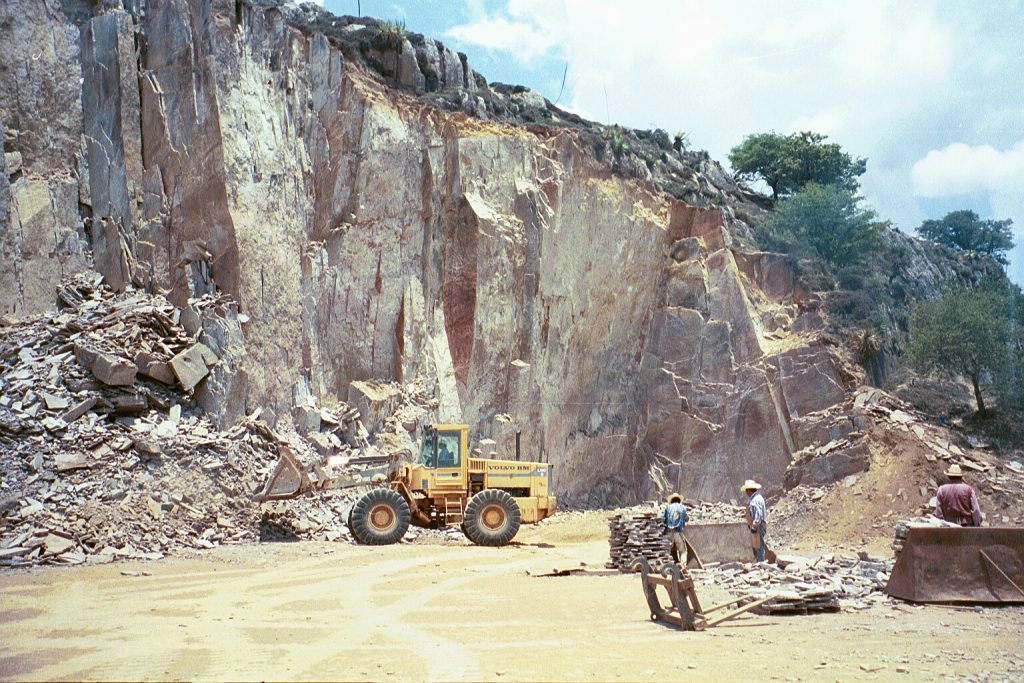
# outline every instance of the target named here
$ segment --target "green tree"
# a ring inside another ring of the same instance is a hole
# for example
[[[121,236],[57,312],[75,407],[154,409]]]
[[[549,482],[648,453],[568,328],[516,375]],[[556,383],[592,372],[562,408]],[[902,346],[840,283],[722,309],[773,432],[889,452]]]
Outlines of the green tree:
[[[886,224],[877,221],[875,212],[860,208],[858,197],[850,190],[833,185],[826,186],[810,183],[797,193],[779,202],[772,217],[763,224],[765,246],[799,256],[819,256],[834,266],[841,267],[862,262],[864,258],[880,247],[879,234]]]
[[[926,220],[915,231],[922,237],[959,250],[970,250],[990,255],[1003,264],[1007,264],[1006,253],[1014,247],[1011,219],[999,220],[980,220],[975,212],[968,210],[961,210],[949,213],[940,220]]]
[[[919,303],[912,312],[909,328],[910,339],[909,356],[912,364],[921,371],[937,369],[968,378],[972,383],[979,415],[986,416],[986,408],[981,391],[981,382],[988,375],[998,384],[1000,378],[1010,367],[1013,360],[1015,343],[1019,336],[1019,329],[1012,312],[1014,296],[1003,283],[987,282],[973,288],[958,286],[952,287],[939,299]]]
[[[782,135],[774,133],[751,134],[729,152],[728,158],[738,178],[746,180],[762,179],[772,190],[774,199],[794,193],[811,182],[823,185],[837,185],[855,192],[859,186],[857,178],[866,171],[866,160],[862,158],[853,158],[836,143],[826,143],[827,136],[811,132]]]

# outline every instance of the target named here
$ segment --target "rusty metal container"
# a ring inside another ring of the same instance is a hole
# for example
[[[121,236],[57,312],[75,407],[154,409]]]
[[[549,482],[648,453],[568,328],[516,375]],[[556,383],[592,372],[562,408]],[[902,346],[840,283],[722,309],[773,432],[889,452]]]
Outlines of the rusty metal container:
[[[939,528],[912,527],[897,558],[885,590],[890,596],[914,602],[1024,604],[1024,528]]]

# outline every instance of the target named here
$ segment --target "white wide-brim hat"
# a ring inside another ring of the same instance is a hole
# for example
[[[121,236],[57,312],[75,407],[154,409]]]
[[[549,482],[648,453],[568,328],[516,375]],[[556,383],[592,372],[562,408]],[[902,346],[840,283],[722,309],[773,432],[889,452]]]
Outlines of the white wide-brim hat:
[[[760,484],[755,481],[751,479],[747,479],[740,489],[745,491],[750,490],[758,490],[762,488]]]
[[[954,464],[944,473],[950,477],[963,477],[963,472],[961,468],[958,464]]]

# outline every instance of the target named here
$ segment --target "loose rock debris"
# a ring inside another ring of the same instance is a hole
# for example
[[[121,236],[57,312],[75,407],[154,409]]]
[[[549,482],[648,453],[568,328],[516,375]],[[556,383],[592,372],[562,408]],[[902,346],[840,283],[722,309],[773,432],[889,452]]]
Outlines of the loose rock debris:
[[[689,568],[690,575],[699,583],[721,586],[735,595],[750,595],[758,598],[772,597],[755,611],[771,614],[803,614],[822,611],[838,611],[841,607],[864,609],[875,603],[887,603],[890,599],[882,593],[892,568],[892,562],[862,554],[857,558],[828,555],[813,558],[794,556],[779,556],[776,563],[706,563],[703,569]],[[657,570],[672,561],[669,543],[660,514],[649,506],[624,511],[609,518],[610,561],[605,566],[625,572],[636,572],[642,556]],[[735,522],[744,520],[743,508],[724,504],[709,504],[687,501],[692,523]]]
[[[225,303],[208,296],[183,312],[162,298],[132,290],[118,295],[101,286],[97,275],[67,281],[57,293],[62,307],[57,313],[0,327],[0,566],[105,562],[120,558],[156,559],[175,552],[282,535],[323,540],[353,542],[344,521],[357,491],[334,491],[293,501],[269,511],[252,502],[249,494],[264,481],[284,444],[306,462],[329,456],[342,468],[350,458],[375,452],[357,411],[342,403],[336,411],[318,410],[318,427],[308,440],[293,432],[277,432],[259,420],[259,410],[228,430],[220,430],[196,406],[193,391],[219,360],[201,340],[200,325],[182,326],[182,318]]]

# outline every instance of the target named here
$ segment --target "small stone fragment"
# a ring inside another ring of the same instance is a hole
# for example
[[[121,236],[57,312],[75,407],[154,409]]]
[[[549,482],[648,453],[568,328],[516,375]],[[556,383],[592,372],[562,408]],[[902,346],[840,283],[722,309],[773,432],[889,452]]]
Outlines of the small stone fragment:
[[[61,410],[67,408],[70,402],[66,398],[58,396],[45,392],[42,394],[48,410]]]
[[[98,401],[98,397],[94,396],[90,396],[76,404],[61,416],[66,424],[70,424],[77,420],[94,406]]]
[[[71,452],[58,452],[54,454],[55,465],[58,472],[70,471],[71,470],[88,468],[91,465],[85,453],[75,451]]]

